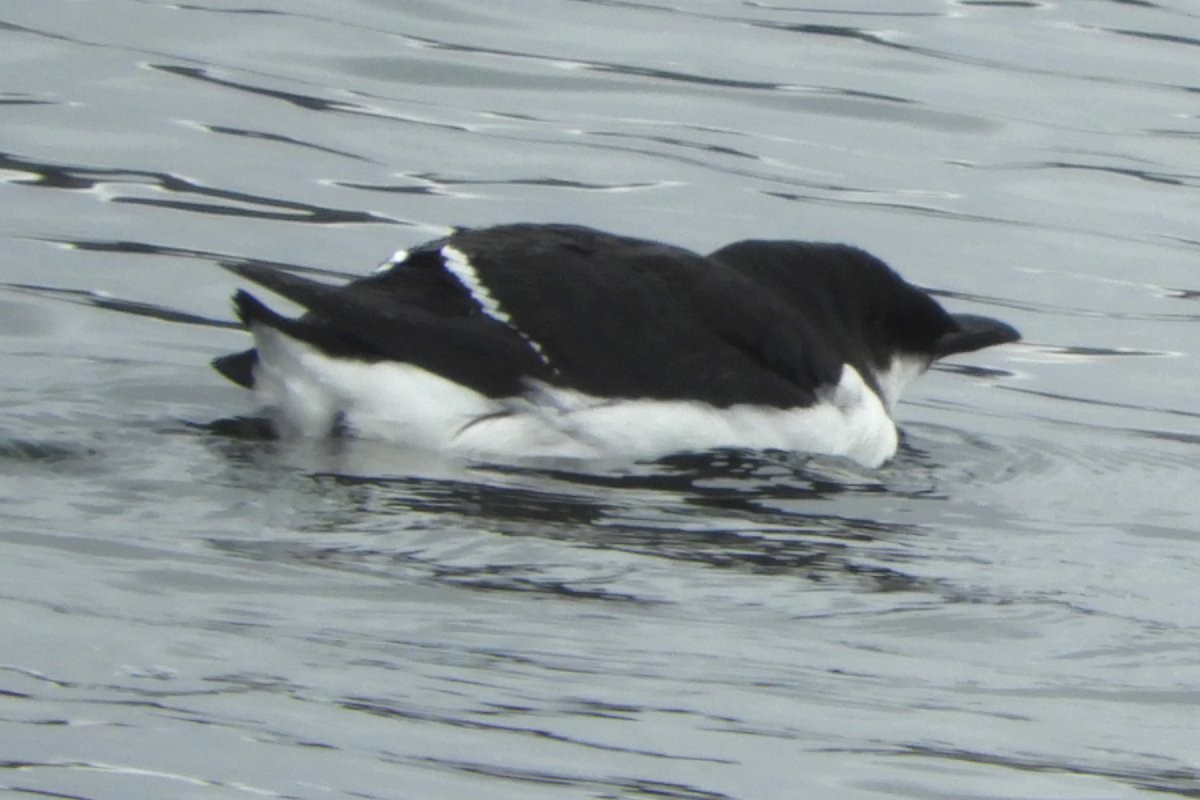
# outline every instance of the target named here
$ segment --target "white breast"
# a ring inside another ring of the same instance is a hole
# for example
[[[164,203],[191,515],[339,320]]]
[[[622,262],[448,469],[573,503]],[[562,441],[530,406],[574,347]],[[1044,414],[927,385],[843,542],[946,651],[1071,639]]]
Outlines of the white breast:
[[[897,354],[892,358],[888,368],[877,372],[875,377],[883,397],[886,408],[889,414],[893,412],[900,395],[905,388],[923,374],[929,368],[930,358],[914,354]]]

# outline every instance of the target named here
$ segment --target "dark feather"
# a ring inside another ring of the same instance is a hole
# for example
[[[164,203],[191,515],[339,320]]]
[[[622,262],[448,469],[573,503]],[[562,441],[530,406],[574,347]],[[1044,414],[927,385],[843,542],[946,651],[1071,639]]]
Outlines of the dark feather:
[[[823,359],[806,347],[806,324],[767,291],[741,275],[692,252],[664,244],[622,237],[570,225],[510,226],[461,232],[445,242],[467,255],[478,276],[521,333],[539,344],[556,370],[551,380],[599,396],[702,400],[718,406],[750,402],[787,408],[813,403],[816,386],[837,380],[840,363]]]
[[[547,369],[527,343],[503,324],[479,314],[440,316],[410,304],[378,280],[367,279],[342,286],[332,286],[262,265],[235,265],[230,269],[308,309],[305,315],[295,320],[278,314],[248,293],[241,291],[235,296],[235,307],[246,326],[260,323],[273,327],[332,356],[369,361],[391,360],[412,363],[491,396],[516,395],[524,377],[545,378]]]

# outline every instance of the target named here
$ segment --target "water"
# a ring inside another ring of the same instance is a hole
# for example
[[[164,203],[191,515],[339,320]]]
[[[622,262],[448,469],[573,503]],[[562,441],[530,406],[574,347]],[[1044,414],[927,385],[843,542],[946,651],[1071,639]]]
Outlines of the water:
[[[8,0],[0,12],[0,353],[0,787],[15,797],[931,798],[1200,796],[1200,503],[1197,342],[1200,15],[1181,3],[857,2],[853,4],[567,2]],[[521,220],[577,222],[703,249],[754,235],[849,241],[875,252],[956,310],[1001,316],[1025,332],[1025,343],[961,357],[925,377],[898,409],[907,440],[898,459],[877,472],[774,454],[712,453],[641,465],[463,464],[365,442],[276,444],[212,435],[205,423],[250,410],[246,395],[208,370],[206,360],[246,343],[228,321],[236,280],[218,265],[252,259],[354,275],[453,226]]]

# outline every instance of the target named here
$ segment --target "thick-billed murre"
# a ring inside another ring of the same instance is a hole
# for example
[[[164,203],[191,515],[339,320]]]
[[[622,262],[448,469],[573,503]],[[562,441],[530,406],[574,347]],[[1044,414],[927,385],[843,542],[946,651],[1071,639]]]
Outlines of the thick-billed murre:
[[[280,436],[323,436],[338,432],[470,455],[652,458],[674,452],[722,448],[782,449],[844,456],[875,467],[895,454],[898,434],[891,416],[901,389],[939,358],[1019,339],[1016,329],[989,317],[947,313],[929,294],[909,284],[880,260],[852,246],[791,241],[740,241],[705,256],[674,246],[568,225],[520,224],[462,231],[396,255],[372,275],[336,287],[275,268],[249,264],[229,266],[235,273],[308,309],[299,319],[282,316],[242,289],[233,298],[237,313],[254,337],[255,348],[213,360],[214,367],[232,381],[254,390]]]

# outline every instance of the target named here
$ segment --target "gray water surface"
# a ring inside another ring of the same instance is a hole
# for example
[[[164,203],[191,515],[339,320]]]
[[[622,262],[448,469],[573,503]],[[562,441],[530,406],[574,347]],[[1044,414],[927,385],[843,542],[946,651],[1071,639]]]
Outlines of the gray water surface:
[[[1200,365],[1197,354],[1200,290],[1200,11],[1187,2],[734,2],[199,0],[6,0],[0,13],[0,790],[17,797],[542,798],[1108,798],[1200,795]],[[705,250],[744,237],[848,241],[878,254],[953,310],[1002,316],[1026,334],[1023,343],[956,358],[925,377],[897,409],[906,440],[896,461],[875,472],[783,454],[703,453],[646,464],[466,464],[368,442],[278,443],[215,434],[209,422],[253,411],[250,398],[208,369],[208,359],[247,344],[228,307],[238,281],[219,265],[259,260],[332,276],[364,274],[395,251],[465,226],[524,220],[575,222]]]

